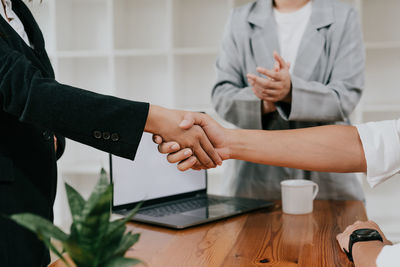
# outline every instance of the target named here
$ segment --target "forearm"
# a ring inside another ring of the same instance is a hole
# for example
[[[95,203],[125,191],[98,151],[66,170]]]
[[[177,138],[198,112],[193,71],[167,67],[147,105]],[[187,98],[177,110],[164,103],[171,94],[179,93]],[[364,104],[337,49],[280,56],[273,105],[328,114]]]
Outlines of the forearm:
[[[358,81],[347,80],[338,78],[328,84],[324,84],[316,81],[306,81],[298,77],[293,76],[292,79],[293,86],[291,107],[289,112],[285,112],[287,119],[298,121],[316,121],[321,122],[344,121],[348,119],[349,115],[353,112],[361,97],[362,87],[362,80]],[[303,104],[307,102],[307,106]],[[314,112],[317,108],[318,112]]]
[[[367,242],[358,242],[354,244],[352,253],[355,266],[356,267],[376,267],[376,261],[379,254],[384,246],[383,242],[377,241],[371,241]]]
[[[332,125],[319,127],[281,131],[236,130],[227,130],[227,135],[228,145],[230,149],[230,158],[248,161],[256,163],[288,167],[315,171],[330,172],[366,172],[366,163],[363,148],[356,128],[351,126],[346,126]]]

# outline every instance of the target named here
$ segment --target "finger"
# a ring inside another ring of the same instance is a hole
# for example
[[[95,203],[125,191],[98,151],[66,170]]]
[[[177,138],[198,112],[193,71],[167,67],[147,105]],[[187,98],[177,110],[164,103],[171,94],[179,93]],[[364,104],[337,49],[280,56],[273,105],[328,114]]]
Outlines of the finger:
[[[185,160],[192,156],[193,154],[192,150],[190,148],[186,148],[174,153],[170,153],[167,157],[168,162],[171,163],[177,163]]]
[[[256,76],[255,82],[254,86],[258,86],[257,85],[265,89],[278,88],[280,83],[281,82],[272,81],[274,80],[267,79],[260,77]]]
[[[252,87],[252,89],[254,93],[259,99],[263,100],[267,97],[269,96],[265,94],[263,94],[263,90],[258,90],[254,87]]]
[[[263,97],[255,87],[251,87],[251,88],[253,92],[257,97],[262,99]]]
[[[152,138],[154,143],[159,144],[161,144],[163,141],[162,137],[158,135],[153,135]]]
[[[215,164],[216,165],[222,165],[222,160],[221,158],[210,141],[205,133],[204,134],[200,140],[200,144],[203,149],[213,161]]]
[[[273,55],[275,60],[278,61],[281,67],[281,68],[285,69],[289,69],[288,66],[283,58],[275,51],[274,51]]]
[[[274,79],[272,80],[278,81],[282,80],[282,74],[280,72],[272,71],[274,70],[269,70],[264,68],[258,67],[257,70],[260,73],[268,77]]]
[[[275,61],[274,66],[274,70],[275,72],[279,72],[280,68],[280,66],[279,62]]]
[[[275,103],[281,100],[277,97],[265,97],[264,100],[267,101],[274,103]]]
[[[269,97],[274,97],[279,96],[280,92],[279,90],[273,89],[266,89],[261,87],[257,85],[253,87],[255,92],[263,98],[263,99]]]
[[[262,93],[263,93],[264,96],[268,98],[269,97],[275,97],[273,98],[280,97],[278,96],[282,93],[278,90],[270,89],[264,89]]]
[[[191,156],[191,157],[181,162],[177,165],[178,170],[183,171],[185,171],[191,168],[197,163],[197,160],[195,156]]]
[[[248,80],[252,83],[255,83],[256,79],[258,76],[255,75],[251,73],[248,73],[246,76]]]
[[[208,168],[212,168],[216,166],[215,165],[213,161],[209,156],[204,150],[200,144],[198,144],[193,148],[194,154],[198,160],[201,164]]]
[[[161,143],[158,147],[158,151],[163,154],[168,154],[176,152],[180,150],[180,147],[178,143],[174,142],[163,142],[165,143]]]
[[[205,167],[201,165],[199,161],[197,160],[195,165],[191,167],[193,168],[191,169],[197,170],[201,170],[205,168]]]
[[[253,79],[249,78],[248,79],[248,84],[251,84],[249,85],[254,86],[255,82]]]

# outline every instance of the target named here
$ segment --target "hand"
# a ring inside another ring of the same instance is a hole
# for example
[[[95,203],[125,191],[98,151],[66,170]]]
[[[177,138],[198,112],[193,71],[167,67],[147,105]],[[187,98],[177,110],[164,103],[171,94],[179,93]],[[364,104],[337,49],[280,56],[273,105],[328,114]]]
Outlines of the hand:
[[[55,152],[57,152],[57,139],[55,135],[53,136],[54,138],[54,144]]]
[[[264,101],[275,103],[281,101],[291,103],[291,91],[292,87],[290,74],[289,71],[290,67],[290,63],[285,62],[280,56],[277,52],[274,52],[274,57],[276,61],[279,66],[279,70],[277,70],[276,64],[273,70],[269,70],[264,68],[258,67],[257,70],[260,73],[268,77],[266,78],[259,77],[253,74],[247,74],[248,81],[252,86],[253,91],[256,95],[258,97]]]
[[[201,113],[188,113],[184,118],[180,125],[181,129],[189,129],[197,125],[202,127],[205,132],[218,153],[221,157],[223,161],[230,158],[230,152],[228,144],[227,132],[228,130],[222,127],[209,116]],[[182,171],[186,170],[190,168],[197,169],[203,169],[208,167],[203,165],[186,149],[181,150],[177,143],[173,142],[163,142],[164,140],[158,135],[153,136],[153,141],[159,145],[159,150],[161,153],[168,154],[167,160],[171,163],[175,163],[179,162],[178,169]]]
[[[180,127],[179,125],[184,119],[186,114],[187,115],[193,114],[185,111],[173,110],[151,105],[149,111],[148,119],[146,120],[145,131],[161,136],[165,142],[175,141],[179,148],[188,148],[191,150],[202,165],[208,168],[212,168],[222,164],[222,160],[205,133],[201,126],[195,124],[193,127],[187,128]]]
[[[383,240],[383,244],[386,245],[392,245],[392,241],[391,243],[385,236],[379,227],[376,223],[372,221],[368,221],[362,222],[360,221],[356,221],[355,223],[349,226],[345,229],[343,233],[338,234],[336,238],[342,251],[344,250],[349,251],[349,246],[348,248],[350,236],[355,230],[364,228],[373,229],[377,230],[380,234]]]
[[[262,91],[256,90],[255,86],[254,88],[254,83],[253,81],[249,79],[249,83],[252,85],[252,89],[254,93],[258,98],[262,100],[262,105],[263,103],[262,109],[262,113],[264,114],[271,113],[275,111],[276,111],[276,107],[274,103],[274,102],[269,101],[265,100],[266,96],[263,95]],[[275,72],[279,72],[280,70],[280,66],[278,62],[275,62],[274,66],[274,70]]]

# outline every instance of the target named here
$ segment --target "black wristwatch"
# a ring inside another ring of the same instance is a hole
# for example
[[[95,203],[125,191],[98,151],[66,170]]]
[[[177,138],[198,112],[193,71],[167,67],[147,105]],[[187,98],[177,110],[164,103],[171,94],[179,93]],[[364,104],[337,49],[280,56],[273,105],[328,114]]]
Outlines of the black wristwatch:
[[[352,249],[353,245],[357,242],[375,241],[379,241],[383,242],[383,240],[380,234],[377,230],[373,229],[356,229],[358,230],[353,231],[349,238],[349,251],[344,250],[349,260],[353,262]]]

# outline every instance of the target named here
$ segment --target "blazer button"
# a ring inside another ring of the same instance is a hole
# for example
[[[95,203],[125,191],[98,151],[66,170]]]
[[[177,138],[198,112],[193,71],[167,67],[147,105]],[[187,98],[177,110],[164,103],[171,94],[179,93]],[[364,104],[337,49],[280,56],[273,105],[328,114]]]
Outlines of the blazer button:
[[[51,139],[51,134],[47,131],[46,131],[42,132],[42,133],[44,140],[48,141],[49,140]]]
[[[118,134],[117,133],[113,133],[111,136],[111,140],[115,142],[118,141],[119,141],[120,138]]]
[[[99,131],[95,131],[94,130],[93,135],[96,139],[100,139],[102,137],[102,133]]]
[[[103,136],[102,134],[104,140],[109,140],[110,138],[110,133],[108,132],[103,132]]]

